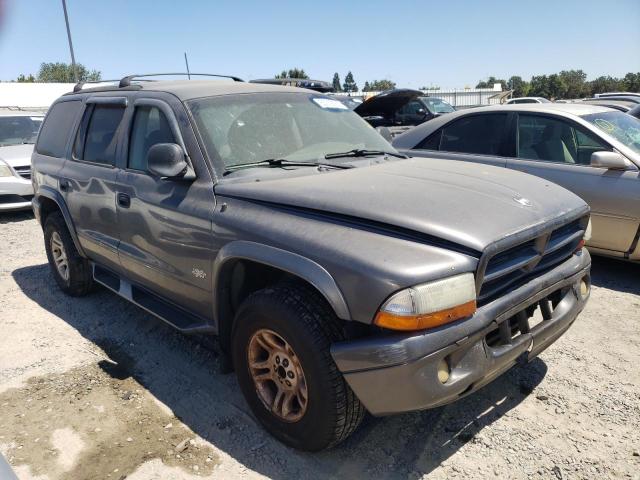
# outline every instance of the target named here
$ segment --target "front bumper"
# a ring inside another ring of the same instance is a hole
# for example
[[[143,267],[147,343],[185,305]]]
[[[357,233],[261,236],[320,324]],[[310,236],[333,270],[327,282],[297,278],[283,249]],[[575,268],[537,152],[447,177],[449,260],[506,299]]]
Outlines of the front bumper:
[[[450,403],[481,388],[514,365],[521,358],[533,359],[566,331],[584,307],[590,294],[581,295],[580,284],[583,279],[589,286],[590,255],[584,248],[581,253],[572,255],[568,260],[511,292],[479,308],[472,318],[415,335],[395,334],[378,337],[370,337],[334,344],[331,349],[332,356],[349,385],[372,415],[383,415],[431,408]],[[523,334],[516,328],[516,335],[512,337],[514,319],[539,302],[546,302],[548,297],[555,299],[555,306],[546,319]],[[444,361],[449,367],[449,378],[443,384],[438,378],[438,367]]]
[[[5,211],[10,211],[27,209],[31,209],[31,201],[33,197],[33,187],[31,181],[13,176],[8,177],[0,177],[0,212]]]

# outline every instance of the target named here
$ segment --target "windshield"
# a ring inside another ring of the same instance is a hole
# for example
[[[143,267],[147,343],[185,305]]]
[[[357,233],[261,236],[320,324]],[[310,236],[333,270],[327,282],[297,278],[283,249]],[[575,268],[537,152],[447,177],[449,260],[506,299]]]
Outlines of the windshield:
[[[191,100],[188,104],[210,157],[218,156],[227,167],[258,162],[269,159],[282,159],[311,162],[325,159],[325,155],[357,149],[395,151],[383,137],[360,117],[339,101],[322,95],[302,93],[253,93],[202,98]],[[350,158],[346,157],[339,161],[348,162]]]
[[[448,103],[439,98],[427,97],[421,97],[422,102],[426,104],[429,110],[433,113],[450,113],[456,110]]]
[[[607,112],[585,115],[581,117],[594,125],[599,129],[613,137],[637,153],[640,153],[640,121],[639,119],[625,113],[617,111],[607,111]]]
[[[18,116],[0,116],[0,146],[4,146],[24,144],[32,144],[34,143],[43,119],[42,117]]]

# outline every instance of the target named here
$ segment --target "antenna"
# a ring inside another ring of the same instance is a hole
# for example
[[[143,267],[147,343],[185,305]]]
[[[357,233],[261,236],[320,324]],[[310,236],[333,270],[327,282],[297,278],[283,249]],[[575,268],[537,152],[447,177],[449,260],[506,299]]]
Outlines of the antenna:
[[[187,74],[189,81],[191,78],[190,71],[188,61],[187,54],[188,53],[184,52],[184,56],[185,60]]]

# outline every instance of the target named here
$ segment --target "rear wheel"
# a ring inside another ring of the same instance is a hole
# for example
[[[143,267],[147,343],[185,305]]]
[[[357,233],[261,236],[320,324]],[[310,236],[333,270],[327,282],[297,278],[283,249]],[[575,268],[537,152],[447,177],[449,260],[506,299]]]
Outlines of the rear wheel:
[[[49,215],[46,219],[44,227],[45,248],[52,273],[59,287],[66,293],[73,296],[81,296],[87,294],[91,289],[93,284],[90,266],[88,261],[80,256],[74,244],[63,217],[59,211]]]
[[[299,285],[284,284],[258,291],[247,298],[237,312],[232,341],[233,360],[241,389],[254,414],[270,433],[288,445],[303,450],[316,451],[331,447],[348,437],[357,427],[363,418],[365,410],[338,370],[329,352],[331,343],[346,339],[341,323],[322,296],[311,289]]]

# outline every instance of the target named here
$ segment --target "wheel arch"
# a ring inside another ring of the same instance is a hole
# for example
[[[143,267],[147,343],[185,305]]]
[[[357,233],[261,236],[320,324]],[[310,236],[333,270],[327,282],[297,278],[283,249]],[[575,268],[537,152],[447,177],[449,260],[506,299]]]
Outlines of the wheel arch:
[[[242,300],[255,291],[273,283],[287,279],[302,281],[318,291],[325,299],[340,319],[347,320],[351,318],[347,304],[340,289],[329,272],[316,262],[306,257],[274,247],[250,241],[234,241],[224,246],[219,252],[215,260],[213,271],[214,319],[222,349],[228,351],[236,308]]]
[[[86,258],[86,255],[80,244],[70,213],[62,195],[57,191],[49,187],[42,186],[38,191],[35,197],[35,203],[37,206],[40,224],[44,227],[47,216],[57,210],[62,214],[71,237],[78,252],[82,257]]]

